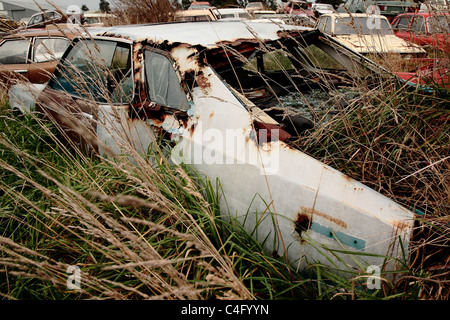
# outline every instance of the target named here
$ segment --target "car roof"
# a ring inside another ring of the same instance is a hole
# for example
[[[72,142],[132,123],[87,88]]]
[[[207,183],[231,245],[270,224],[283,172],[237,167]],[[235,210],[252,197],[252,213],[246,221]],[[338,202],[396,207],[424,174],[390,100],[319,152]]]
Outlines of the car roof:
[[[239,39],[250,39],[255,42],[255,37],[264,41],[278,40],[280,32],[292,30],[299,32],[313,30],[305,26],[286,25],[280,26],[271,22],[264,23],[250,22],[243,23],[239,21],[218,21],[204,22],[179,22],[158,24],[140,25],[116,26],[96,29],[96,32],[91,32],[91,36],[122,38],[134,41],[135,42],[148,41],[156,43],[162,43],[167,41],[170,43],[184,43],[192,45],[201,45],[205,47],[217,47],[227,42],[232,42]]]
[[[79,32],[69,29],[60,29],[62,30],[54,29],[47,29],[42,28],[38,29],[25,29],[16,33],[8,35],[2,39],[21,38],[33,37],[46,36],[62,36],[70,38],[73,38],[81,34]]]
[[[43,15],[44,13],[44,15],[49,13],[54,12],[58,13],[64,16],[64,14],[60,9],[56,8],[54,9],[50,9],[39,12],[36,13],[31,16],[32,17],[39,15]]]
[[[82,14],[86,17],[113,17],[114,15],[114,14],[99,12],[85,12]]]
[[[441,11],[432,12],[418,11],[420,12],[408,13],[404,13],[397,15],[400,16],[406,16],[404,15],[411,16],[416,16],[418,15],[426,17],[431,16],[448,15],[450,15],[450,12],[439,12]]]
[[[221,9],[216,9],[220,12],[249,12],[243,8],[219,8]]]
[[[351,17],[371,17],[375,16],[370,14],[364,13],[327,13],[329,14],[324,14],[319,18],[326,17],[344,18]],[[379,18],[383,19],[387,19],[385,16],[381,15],[380,14]]]

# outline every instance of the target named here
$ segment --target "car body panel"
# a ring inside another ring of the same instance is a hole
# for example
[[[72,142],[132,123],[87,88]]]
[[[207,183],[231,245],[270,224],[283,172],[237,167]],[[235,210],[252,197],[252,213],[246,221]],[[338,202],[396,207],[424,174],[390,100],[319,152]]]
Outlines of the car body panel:
[[[447,59],[440,59],[426,58],[424,59],[415,59],[415,63],[420,66],[415,70],[411,72],[400,72],[396,73],[399,77],[413,84],[423,88],[426,88],[427,90],[439,88],[445,88],[450,89],[450,61]]]
[[[221,195],[221,211],[225,217],[239,223],[261,243],[267,252],[283,257],[301,270],[310,262],[317,261],[327,265],[354,266],[356,257],[344,253],[341,262],[331,255],[321,253],[320,245],[325,245],[338,250],[350,250],[360,254],[371,253],[362,258],[369,264],[382,265],[385,259],[373,254],[393,256],[402,259],[404,254],[408,255],[408,246],[413,226],[413,213],[364,185],[305,154],[288,143],[289,135],[279,122],[258,107],[264,105],[246,93],[246,89],[253,89],[252,94],[259,92],[256,75],[244,68],[242,58],[256,59],[260,71],[275,77],[273,83],[283,80],[284,73],[268,72],[261,67],[259,56],[265,57],[268,46],[282,51],[289,47],[305,77],[296,79],[298,85],[313,84],[316,76],[310,72],[318,71],[304,54],[303,46],[313,45],[331,54],[354,73],[368,67],[368,72],[383,73],[374,63],[316,30],[304,27],[263,23],[222,22],[221,21],[104,28],[93,35],[99,46],[115,43],[117,47],[131,45],[134,97],[129,103],[95,103],[91,100],[57,90],[59,80],[64,73],[65,57],[73,56],[83,43],[75,43],[73,52],[68,51],[62,59],[54,78],[37,98],[37,109],[42,111],[62,125],[80,133],[78,122],[88,123],[82,137],[95,148],[107,155],[127,153],[127,146],[122,146],[123,142],[130,141],[144,156],[158,135],[166,134],[174,144],[170,158],[176,163],[184,162],[220,185],[217,190]],[[182,107],[158,103],[156,98],[152,98],[153,86],[170,75],[158,73],[160,81],[153,81],[152,71],[157,71],[161,65],[167,66],[167,74],[176,75],[171,92],[185,97],[188,103]],[[24,88],[17,88],[15,100],[11,99],[13,109],[21,100],[20,95]],[[242,76],[238,85],[229,64]],[[396,269],[394,263],[387,263],[386,270]],[[152,64],[155,57],[160,63]],[[203,33],[195,32],[200,27]]]
[[[250,2],[246,5],[245,9],[251,14],[253,14],[254,11],[262,10],[266,10],[267,9],[265,5],[261,2]]]

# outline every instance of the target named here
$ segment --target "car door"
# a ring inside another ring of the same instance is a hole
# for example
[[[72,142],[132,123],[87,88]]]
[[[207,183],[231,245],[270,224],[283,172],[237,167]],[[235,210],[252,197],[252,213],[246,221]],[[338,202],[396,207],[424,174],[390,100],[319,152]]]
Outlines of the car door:
[[[83,150],[98,150],[95,137],[98,127],[100,114],[99,110],[103,109],[114,110],[124,110],[130,107],[134,98],[134,82],[132,69],[131,46],[128,41],[121,42],[106,40],[78,39],[64,54],[48,84],[39,98],[37,105],[38,111],[42,111],[60,125],[70,139]]]
[[[9,83],[13,79],[19,79],[23,80],[29,78],[29,67],[30,43],[30,39],[19,39],[7,39],[3,41],[0,45],[0,79],[5,83]]]
[[[68,47],[69,45],[69,39],[62,37],[36,37],[33,42],[32,49],[31,60],[32,62],[29,69],[29,78],[32,83],[42,83],[47,82],[54,70],[59,60]]]

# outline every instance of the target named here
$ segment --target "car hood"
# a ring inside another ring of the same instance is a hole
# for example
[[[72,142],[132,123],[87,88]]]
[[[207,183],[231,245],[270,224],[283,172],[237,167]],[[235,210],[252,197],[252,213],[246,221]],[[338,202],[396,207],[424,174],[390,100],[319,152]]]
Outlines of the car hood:
[[[404,40],[394,35],[377,36],[365,35],[340,35],[332,37],[339,42],[359,53],[425,53],[425,51],[417,45],[408,43]]]

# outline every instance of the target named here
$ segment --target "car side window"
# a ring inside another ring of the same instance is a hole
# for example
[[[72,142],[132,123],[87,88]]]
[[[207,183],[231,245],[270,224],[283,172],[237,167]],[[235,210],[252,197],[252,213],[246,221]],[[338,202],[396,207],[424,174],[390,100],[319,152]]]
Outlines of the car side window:
[[[69,43],[68,39],[62,38],[37,38],[34,45],[34,53],[33,62],[44,62],[56,60],[61,58],[63,54],[68,47]]]
[[[326,18],[321,18],[318,20],[317,27],[320,31],[324,32],[325,26],[325,22]]]
[[[74,46],[71,48],[66,57],[56,69],[48,85],[51,88],[65,92],[71,95],[94,100],[94,101],[104,103],[108,102],[111,97],[113,103],[129,103],[133,97],[134,90],[131,67],[131,49],[130,45],[126,43],[104,40],[98,40],[94,41],[87,39],[75,42]]]
[[[0,46],[0,64],[26,64],[28,61],[28,53],[30,42],[26,39],[22,39],[18,40],[14,40],[6,41]]]
[[[401,30],[408,30],[410,25],[410,19],[408,19],[408,16],[403,16],[399,18],[393,27],[396,29]]]
[[[421,33],[421,32],[425,32],[425,25],[424,18],[421,16],[416,16],[413,20],[411,28],[413,31]]]
[[[426,22],[428,26],[428,32],[431,33],[436,33],[449,34],[450,32],[450,24],[449,22],[450,16],[446,15],[435,15],[427,18]]]
[[[147,50],[145,53],[145,75],[148,91],[151,101],[160,105],[182,110],[188,110],[188,102],[185,94],[181,86],[179,77],[172,65],[172,62],[165,56],[159,53]]]
[[[329,34],[331,34],[331,29],[332,19],[329,17],[327,17],[325,22],[324,33]]]
[[[37,15],[31,18],[28,24],[28,25],[32,25],[37,24],[43,22],[43,18],[41,14]]]

